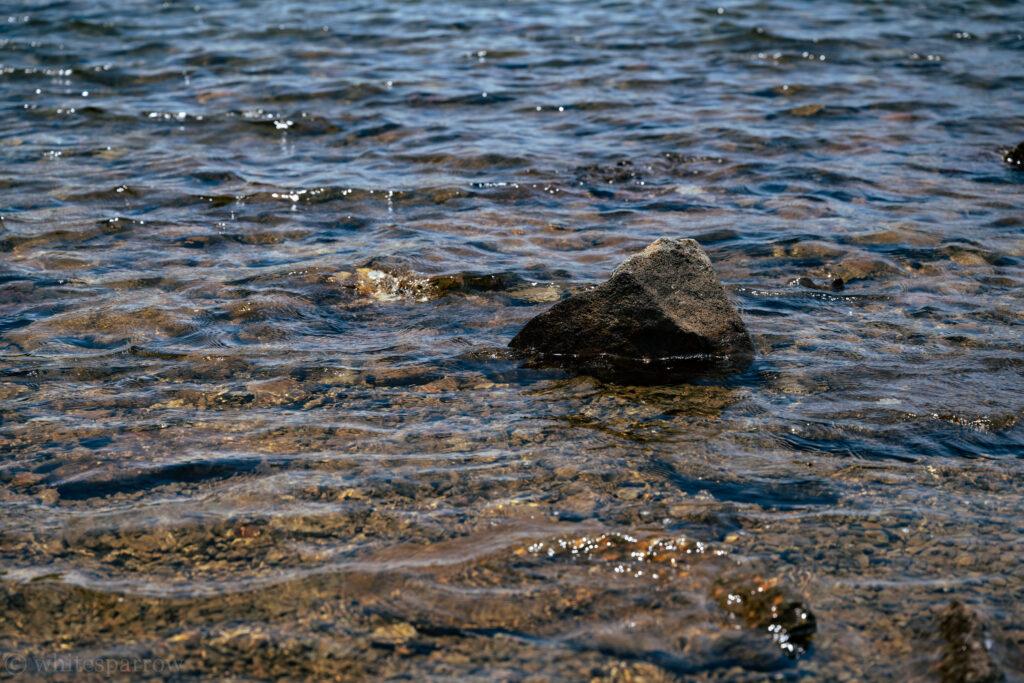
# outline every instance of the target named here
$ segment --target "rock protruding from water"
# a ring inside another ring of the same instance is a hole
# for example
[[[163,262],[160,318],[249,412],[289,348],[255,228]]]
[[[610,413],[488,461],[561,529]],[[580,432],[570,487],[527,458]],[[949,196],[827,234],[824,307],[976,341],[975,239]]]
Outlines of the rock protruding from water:
[[[754,356],[754,348],[746,328],[714,272],[710,259],[694,239],[660,239],[622,263],[602,285],[564,300],[528,322],[509,344],[513,348],[533,353],[539,364],[560,366],[619,382],[666,383],[697,372],[731,370],[746,366]]]
[[[1024,171],[1024,141],[1004,154],[1003,160],[1017,170]]]

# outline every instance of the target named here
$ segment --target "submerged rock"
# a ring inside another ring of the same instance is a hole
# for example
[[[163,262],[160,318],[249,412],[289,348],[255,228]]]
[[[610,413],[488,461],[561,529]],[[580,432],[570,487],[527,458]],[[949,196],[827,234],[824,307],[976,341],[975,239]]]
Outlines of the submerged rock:
[[[833,278],[824,284],[818,283],[809,277],[801,276],[791,281],[789,285],[822,291],[843,291],[845,288],[845,283],[842,277]]]
[[[1017,170],[1024,170],[1024,141],[1012,149],[1007,152],[1003,157],[1003,161],[1009,164]]]
[[[959,601],[953,601],[940,615],[940,631],[947,644],[940,665],[940,678],[945,683],[998,683],[1005,680],[1005,675],[998,667],[990,656],[984,624],[975,612]]]
[[[748,364],[754,355],[754,346],[736,309],[728,299],[707,255],[696,241],[691,239],[660,239],[622,263],[602,285],[566,299],[529,321],[510,343],[510,347],[534,354],[539,365],[557,365],[619,382],[662,383],[696,372],[737,369]]]
[[[816,616],[799,600],[790,598],[777,580],[750,579],[739,581],[725,581],[713,591],[712,596],[726,612],[743,619],[748,625],[766,630],[771,636],[772,641],[789,659],[795,659],[807,652],[817,629]]]
[[[429,302],[458,292],[468,293],[477,292],[505,291],[525,288],[518,278],[506,273],[482,274],[463,272],[446,275],[423,275],[402,269],[371,265],[348,271],[339,271],[328,278],[328,282],[353,291],[364,299],[386,302],[399,301]]]

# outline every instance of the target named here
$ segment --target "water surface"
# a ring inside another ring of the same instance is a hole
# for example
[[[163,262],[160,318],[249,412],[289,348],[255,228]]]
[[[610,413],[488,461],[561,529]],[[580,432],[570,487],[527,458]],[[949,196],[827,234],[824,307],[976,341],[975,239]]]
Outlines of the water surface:
[[[943,650],[937,616],[954,598],[969,604],[990,628],[991,656],[1013,681],[1024,666],[1024,414],[1022,178],[999,154],[1024,139],[1024,10],[1019,3],[731,2],[718,5],[613,2],[494,3],[82,2],[26,2],[0,15],[0,254],[0,565],[4,600],[0,645],[7,654],[173,658],[185,676],[316,679],[364,677],[755,680],[934,679]],[[601,281],[628,255],[661,236],[699,239],[749,326],[760,356],[745,374],[669,387],[626,387],[523,366],[502,349],[523,323],[558,300]],[[780,634],[774,606],[811,611],[818,631],[796,648]]]

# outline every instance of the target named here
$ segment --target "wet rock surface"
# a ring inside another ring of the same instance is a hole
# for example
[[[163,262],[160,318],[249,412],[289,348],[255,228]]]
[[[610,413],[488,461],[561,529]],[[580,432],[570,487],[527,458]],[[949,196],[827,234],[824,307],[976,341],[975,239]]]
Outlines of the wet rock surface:
[[[660,239],[622,263],[605,283],[570,297],[529,321],[510,343],[510,347],[535,354],[541,364],[553,364],[623,382],[668,383],[699,371],[743,368],[753,358],[754,348],[747,330],[713,270],[710,259],[694,239]]]
[[[838,277],[829,279],[822,283],[817,282],[811,278],[804,276],[791,280],[790,285],[796,287],[821,291],[828,291],[839,292],[845,290],[845,283],[843,279]]]
[[[1004,154],[1003,161],[1010,165],[1017,170],[1024,171],[1024,142],[1022,142]]]

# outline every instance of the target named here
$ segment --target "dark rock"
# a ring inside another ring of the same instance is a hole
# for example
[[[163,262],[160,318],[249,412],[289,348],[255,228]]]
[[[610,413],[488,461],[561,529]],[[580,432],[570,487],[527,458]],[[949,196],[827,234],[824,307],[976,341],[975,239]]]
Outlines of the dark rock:
[[[1007,152],[1003,157],[1003,161],[1011,165],[1014,169],[1024,171],[1024,141],[1012,149]]]
[[[790,285],[802,287],[810,289],[825,291],[825,290],[838,291],[842,291],[846,288],[843,278],[837,277],[832,279],[826,284],[819,284],[809,277],[803,276],[790,282]]]
[[[515,276],[507,273],[487,274],[480,274],[466,272],[447,275],[432,276],[428,280],[431,286],[439,293],[445,293],[457,291],[500,291],[510,289],[521,281]]]
[[[795,658],[809,649],[811,641],[816,631],[816,619],[813,613],[799,602],[787,602],[771,611],[772,618],[767,628],[772,635],[773,642],[791,658]]]
[[[698,372],[735,370],[749,364],[755,350],[745,326],[713,271],[711,262],[697,242],[691,239],[662,239],[624,261],[603,284],[555,304],[551,309],[529,321],[510,343],[510,347],[532,353],[538,365],[556,365],[614,381],[642,383],[664,383]]]
[[[976,613],[959,601],[953,601],[940,615],[940,631],[947,644],[943,651],[943,655],[939,668],[941,679],[944,683],[997,683],[1004,680],[1005,676],[992,659],[986,643],[987,637],[983,623]]]
[[[765,630],[770,634],[772,642],[790,659],[798,658],[809,650],[817,629],[816,616],[801,601],[792,599],[778,583],[758,579],[750,580],[745,578],[740,580],[725,580],[712,592],[712,596],[725,611],[741,618],[750,626]]]

